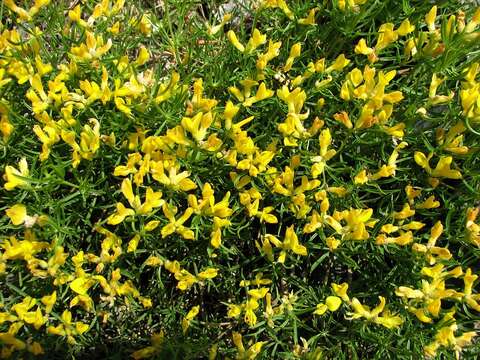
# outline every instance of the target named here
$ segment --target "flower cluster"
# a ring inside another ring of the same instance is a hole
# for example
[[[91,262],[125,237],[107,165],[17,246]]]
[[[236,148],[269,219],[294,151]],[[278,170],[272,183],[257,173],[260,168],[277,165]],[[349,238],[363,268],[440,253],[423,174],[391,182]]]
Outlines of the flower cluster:
[[[174,25],[170,11],[182,12],[186,5],[164,6],[164,18],[153,11],[145,12],[123,0],[84,1],[60,10],[49,0],[35,0],[30,8],[19,6],[20,1],[7,0],[0,28],[0,129],[3,153],[2,211],[7,215],[0,222],[0,357],[41,355],[62,347],[69,354],[112,343],[112,332],[137,341],[120,350],[136,359],[167,356],[174,349],[197,357],[251,359],[258,357],[334,358],[339,351],[368,359],[412,341],[415,345],[401,354],[407,358],[434,357],[443,352],[474,353],[475,321],[480,314],[480,294],[476,288],[480,240],[478,196],[480,189],[480,63],[474,55],[478,48],[480,9],[420,6],[414,12],[406,0],[402,9],[394,9],[396,18],[376,8],[377,2],[361,0],[313,2],[257,1],[251,9],[255,19],[248,29],[235,25],[235,12],[207,19],[189,9]],[[391,342],[383,348],[381,335]]]

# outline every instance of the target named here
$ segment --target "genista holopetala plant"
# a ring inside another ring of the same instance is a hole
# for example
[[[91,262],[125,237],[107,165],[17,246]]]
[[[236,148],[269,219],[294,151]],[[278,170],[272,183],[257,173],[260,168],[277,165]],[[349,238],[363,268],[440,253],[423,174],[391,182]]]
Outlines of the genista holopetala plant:
[[[480,10],[451,0],[435,5],[422,1],[310,1],[254,0],[248,12],[251,27],[235,25],[236,13],[206,19],[191,1],[166,1],[157,7],[138,1],[113,0],[70,2],[5,0],[0,6],[0,113],[2,189],[0,195],[4,216],[0,223],[0,357],[83,358],[94,354],[103,358],[207,358],[212,359],[299,358],[476,358],[480,353],[476,337],[480,316],[479,270],[480,244],[480,60],[479,56]]]

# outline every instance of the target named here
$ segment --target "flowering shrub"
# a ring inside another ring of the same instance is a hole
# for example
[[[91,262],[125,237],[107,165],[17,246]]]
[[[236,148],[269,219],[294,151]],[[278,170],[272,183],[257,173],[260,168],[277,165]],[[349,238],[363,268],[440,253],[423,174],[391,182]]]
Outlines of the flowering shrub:
[[[250,10],[219,14],[212,3],[208,16],[189,1],[150,2],[115,0],[65,2],[5,0],[0,7],[0,120],[3,217],[0,222],[0,357],[97,358],[306,358],[412,358],[450,356],[475,358],[480,352],[476,337],[480,321],[479,263],[480,255],[480,10],[448,0],[433,6],[424,1],[349,0],[288,2],[280,0],[249,1]]]

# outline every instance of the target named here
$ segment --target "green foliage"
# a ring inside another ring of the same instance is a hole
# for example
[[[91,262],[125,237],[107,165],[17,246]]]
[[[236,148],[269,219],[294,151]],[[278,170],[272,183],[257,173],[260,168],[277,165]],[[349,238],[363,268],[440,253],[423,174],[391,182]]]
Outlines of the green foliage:
[[[225,18],[219,1],[78,1],[4,1],[0,6],[0,170],[4,175],[0,197],[0,250],[0,357],[36,355],[45,358],[180,358],[391,359],[477,357],[480,351],[475,335],[480,319],[480,297],[475,275],[479,273],[480,219],[476,216],[480,205],[480,97],[479,66],[480,12],[467,2],[437,1],[437,9],[425,1],[404,0],[288,1],[274,0],[239,2]]]

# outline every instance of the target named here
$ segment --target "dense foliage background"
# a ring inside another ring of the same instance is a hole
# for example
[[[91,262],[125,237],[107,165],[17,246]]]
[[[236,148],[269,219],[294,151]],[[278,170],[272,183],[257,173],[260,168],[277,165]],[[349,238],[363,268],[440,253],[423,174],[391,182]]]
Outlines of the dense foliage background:
[[[22,1],[4,0],[0,5],[0,171],[4,173],[0,199],[0,307],[0,357],[81,358],[266,358],[347,359],[476,358],[480,353],[476,336],[480,321],[479,265],[480,251],[480,89],[479,76],[480,12],[468,1],[361,0],[200,2],[196,1]]]

